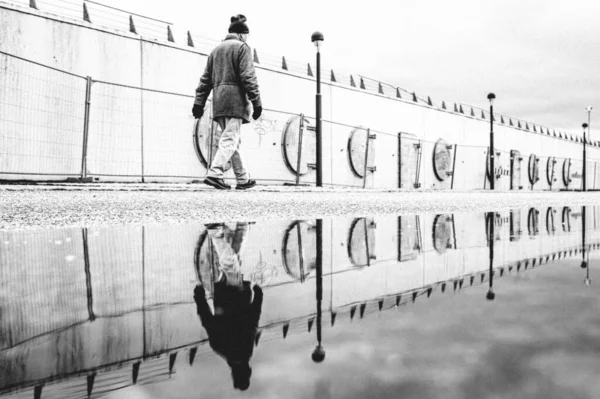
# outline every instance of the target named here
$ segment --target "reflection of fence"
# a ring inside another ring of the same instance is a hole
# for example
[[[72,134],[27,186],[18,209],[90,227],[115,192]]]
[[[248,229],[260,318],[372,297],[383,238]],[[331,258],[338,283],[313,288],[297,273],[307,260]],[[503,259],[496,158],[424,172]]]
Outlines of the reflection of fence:
[[[114,364],[129,364],[137,360],[196,346],[206,338],[195,314],[191,293],[197,280],[196,269],[199,264],[209,264],[218,270],[218,259],[202,226],[185,226],[82,229],[30,232],[8,232],[0,234],[3,249],[0,253],[2,289],[0,293],[0,329],[2,390],[59,377]],[[422,215],[414,216],[324,220],[324,228],[332,233],[324,235],[324,277],[332,324],[343,314],[356,317],[417,300],[418,296],[460,289],[483,283],[487,278],[488,240],[483,215]],[[317,244],[313,221],[242,223],[245,239],[241,241],[224,237],[240,255],[242,274],[264,286],[265,300],[261,322],[262,342],[294,331],[310,331],[314,318],[315,248]],[[583,214],[576,209],[565,208],[540,212],[528,209],[498,214],[495,221],[496,260],[494,266],[500,276],[580,254],[582,248],[597,249],[600,214],[596,208],[587,208],[588,241],[582,243]],[[54,360],[55,353],[70,357],[57,369]],[[25,366],[35,363],[37,368],[14,367],[13,360],[18,358]],[[520,240],[523,230],[536,240]],[[141,375],[148,376],[148,366],[143,366]]]

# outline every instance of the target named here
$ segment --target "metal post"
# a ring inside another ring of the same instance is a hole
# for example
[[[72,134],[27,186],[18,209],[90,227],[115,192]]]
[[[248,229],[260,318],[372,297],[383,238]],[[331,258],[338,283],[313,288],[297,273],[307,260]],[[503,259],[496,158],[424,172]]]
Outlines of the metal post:
[[[490,105],[490,175],[491,177],[490,182],[490,186],[491,190],[495,190],[495,152],[494,143],[493,120],[493,105]]]
[[[402,148],[401,146],[402,142],[401,137],[401,133],[398,133],[398,188],[402,188],[402,151],[401,153]]]
[[[91,278],[90,261],[89,257],[88,234],[88,229],[83,227],[82,232],[83,249],[84,261],[84,267],[86,279],[87,304],[88,316],[89,321],[95,321],[96,317],[93,310],[93,295]]]
[[[495,157],[494,140],[493,123],[494,119],[493,114],[493,101],[495,98],[495,93],[489,93],[487,97],[490,102],[490,189],[493,191],[495,188],[495,161],[494,163]]]
[[[85,102],[84,119],[83,138],[82,155],[81,174],[81,178],[84,179],[87,177],[87,149],[88,145],[89,125],[89,120],[91,100],[91,96],[92,78],[89,76],[87,76],[86,81],[86,93]]]
[[[583,126],[583,172],[582,181],[583,185],[582,189],[584,192],[587,191],[587,166],[586,147],[586,140],[587,142],[586,134],[586,130],[589,126],[590,125],[584,123]]]
[[[366,253],[366,265],[370,267],[370,252],[368,234],[368,229],[369,227],[367,221],[367,217],[363,218],[364,224],[364,234]]]
[[[144,61],[143,42],[140,37],[140,100],[140,135],[141,143],[140,141],[141,149],[141,182],[144,184],[145,180],[144,173],[145,175],[144,164],[144,68],[143,59]],[[133,24],[133,20],[131,16],[130,17],[131,24]]]
[[[453,162],[452,167],[451,186],[451,190],[453,189],[454,183],[455,172],[456,158],[457,148],[457,144],[454,144]]]
[[[300,176],[301,161],[302,151],[303,138],[304,118],[304,114],[301,114],[300,117],[299,131],[298,146],[297,156],[296,175],[296,182],[297,186],[299,184]]]
[[[366,188],[366,184],[368,168],[369,145],[370,141],[370,129],[367,129],[366,142],[363,173],[363,188]]]
[[[317,187],[322,187],[323,182],[322,179],[322,133],[321,112],[322,108],[321,103],[322,103],[320,82],[321,76],[320,51],[317,51],[316,60],[317,75],[316,84],[317,91],[316,96],[316,165],[317,169],[316,178],[316,183]]]

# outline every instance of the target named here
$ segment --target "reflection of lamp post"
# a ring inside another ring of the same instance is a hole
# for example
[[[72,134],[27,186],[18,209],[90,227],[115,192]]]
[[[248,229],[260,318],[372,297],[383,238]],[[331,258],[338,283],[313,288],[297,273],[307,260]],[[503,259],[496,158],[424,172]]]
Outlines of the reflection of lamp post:
[[[589,263],[588,265],[589,257],[589,253],[586,253],[586,206],[582,206],[582,259],[581,268],[586,270],[586,277],[584,280],[584,284],[587,286],[591,286],[591,280],[589,274]]]
[[[322,242],[323,234],[322,219],[317,219],[316,230],[316,243],[317,247],[316,262],[316,291],[317,313],[316,327],[317,333],[317,339],[318,343],[312,354],[312,360],[317,363],[322,362],[325,358],[325,352],[321,344],[322,340],[322,305],[323,290],[322,267]]]
[[[316,183],[317,187],[322,187],[322,137],[321,114],[321,92],[320,88],[321,78],[320,53],[320,48],[324,38],[323,34],[317,31],[312,34],[311,39],[315,45],[317,50],[316,59],[316,66],[317,72],[316,85],[316,170]]]
[[[489,93],[487,97],[490,103],[490,186],[491,190],[495,190],[495,166],[494,159],[495,157],[493,123],[494,119],[493,114],[493,103],[495,98],[496,98],[494,93]]]
[[[489,258],[489,288],[486,297],[487,301],[493,301],[495,298],[495,294],[493,291],[493,271],[494,249],[495,235],[494,231],[495,225],[495,212],[489,212],[488,215],[489,225],[488,232]]]
[[[587,171],[586,173],[587,167],[586,146],[586,140],[587,142],[586,133],[586,129],[590,126],[586,123],[582,124],[583,130],[583,186],[582,188],[584,192],[587,191]],[[588,136],[589,138],[589,133]]]

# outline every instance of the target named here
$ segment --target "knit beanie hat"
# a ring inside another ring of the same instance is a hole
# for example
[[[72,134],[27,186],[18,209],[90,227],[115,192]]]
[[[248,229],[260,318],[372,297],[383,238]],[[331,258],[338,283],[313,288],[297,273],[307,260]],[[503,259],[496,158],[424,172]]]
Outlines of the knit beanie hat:
[[[229,33],[232,33],[245,34],[249,33],[249,29],[247,25],[246,24],[246,17],[243,15],[239,14],[231,17],[231,23],[229,27]]]

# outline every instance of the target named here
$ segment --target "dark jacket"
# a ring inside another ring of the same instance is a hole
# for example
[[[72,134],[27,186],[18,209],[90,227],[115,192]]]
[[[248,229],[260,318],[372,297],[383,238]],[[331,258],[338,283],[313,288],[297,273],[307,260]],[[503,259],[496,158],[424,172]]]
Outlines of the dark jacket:
[[[249,281],[244,281],[243,290],[233,287],[229,287],[223,282],[215,282],[214,305],[216,315],[212,314],[204,295],[196,296],[197,312],[208,335],[210,346],[218,354],[226,359],[228,363],[235,362],[249,362],[253,352],[254,342],[261,313],[263,297],[262,291],[259,286],[254,286],[255,298],[251,302],[251,290]]]
[[[213,50],[208,58],[205,70],[200,80],[200,84],[196,90],[195,104],[199,105],[203,108],[212,89],[213,92],[212,104],[213,110],[213,118],[222,117],[230,117],[241,118],[245,124],[250,122],[250,101],[254,107],[262,105],[250,47],[239,39],[238,34],[228,34],[223,42]]]

